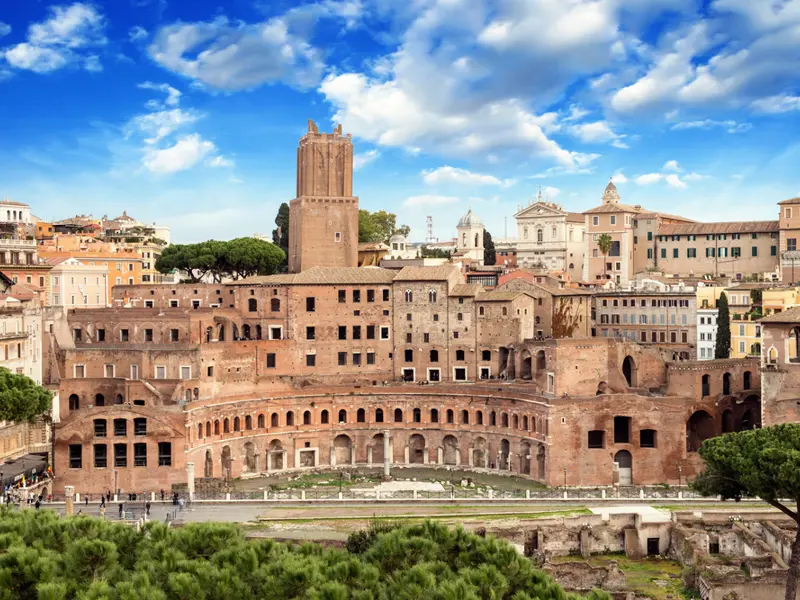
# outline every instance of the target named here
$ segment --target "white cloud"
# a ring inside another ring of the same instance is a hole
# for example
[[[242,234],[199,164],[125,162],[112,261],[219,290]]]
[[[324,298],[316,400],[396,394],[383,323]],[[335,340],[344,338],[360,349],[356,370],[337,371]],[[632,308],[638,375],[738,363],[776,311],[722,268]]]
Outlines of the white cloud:
[[[584,109],[580,106],[576,104],[572,104],[569,109],[568,115],[561,120],[566,122],[573,121],[577,121],[590,114],[590,111]]]
[[[708,178],[708,176],[699,174],[695,172],[692,172],[687,174],[682,178],[686,181],[694,181]]]
[[[11,26],[9,24],[2,22],[0,22],[0,37],[3,37],[8,35],[12,30]]]
[[[372,149],[362,153],[355,154],[353,158],[353,168],[356,170],[360,169],[376,160],[376,159],[380,157],[380,152],[376,149]]]
[[[181,138],[172,146],[163,149],[147,148],[142,161],[143,166],[151,172],[161,174],[168,174],[190,169],[202,160],[209,154],[215,151],[214,143],[202,139],[200,135],[196,133]]]
[[[461,168],[449,166],[443,166],[432,170],[427,170],[422,172],[424,182],[429,185],[451,184],[472,185],[491,185],[507,187],[514,184],[516,180],[510,179],[501,180],[494,176],[477,173]]]
[[[148,137],[144,140],[146,144],[150,145],[155,144],[180,128],[196,122],[203,116],[198,113],[190,110],[187,111],[179,108],[164,110],[136,116],[128,123],[128,131],[134,129]]]
[[[213,168],[229,168],[234,166],[233,161],[220,155],[218,155],[213,157],[206,161],[206,165]]]
[[[159,91],[165,93],[167,96],[164,102],[165,105],[170,106],[177,106],[179,103],[182,95],[180,91],[173,87],[167,84],[158,84],[148,81],[138,85],[138,88]]]
[[[615,133],[611,128],[607,121],[596,121],[596,122],[576,124],[569,127],[569,132],[584,143],[589,143],[593,144],[602,143],[610,143],[616,147],[625,149],[629,147],[622,140],[625,135]]]
[[[668,160],[661,169],[667,171],[679,172],[682,170],[676,160]]]
[[[639,185],[649,185],[655,183],[664,179],[664,175],[660,173],[651,173],[647,174],[641,175],[635,178],[635,183]]]
[[[671,130],[703,129],[710,129],[718,127],[726,129],[728,133],[742,133],[750,130],[752,127],[751,123],[739,122],[732,120],[722,120],[704,119],[700,120],[679,122],[672,125]]]
[[[408,207],[428,207],[453,204],[459,201],[459,197],[434,195],[420,195],[409,197],[403,202],[403,206]]]
[[[551,199],[555,199],[562,191],[558,188],[553,187],[549,186],[544,188],[543,192],[544,192],[545,196]]]
[[[628,178],[625,176],[621,170],[618,171],[612,175],[612,181],[616,184],[624,184],[628,182]]]
[[[71,64],[78,65],[89,71],[96,72],[102,70],[99,58],[96,54],[83,54],[87,49],[105,45],[107,41],[104,34],[105,22],[103,16],[88,4],[76,3],[69,6],[54,6],[50,8],[50,17],[44,21],[30,25],[26,40],[1,52],[10,66],[43,74],[63,68]]]
[[[679,178],[678,174],[673,173],[666,175],[665,179],[668,185],[672,187],[679,188],[686,188],[687,184]]]
[[[757,100],[753,102],[751,106],[759,112],[771,114],[777,114],[800,110],[800,96],[793,96],[786,94],[781,94]]]
[[[143,40],[147,38],[149,34],[146,29],[140,26],[134,26],[129,30],[128,35],[130,41],[135,43]]]

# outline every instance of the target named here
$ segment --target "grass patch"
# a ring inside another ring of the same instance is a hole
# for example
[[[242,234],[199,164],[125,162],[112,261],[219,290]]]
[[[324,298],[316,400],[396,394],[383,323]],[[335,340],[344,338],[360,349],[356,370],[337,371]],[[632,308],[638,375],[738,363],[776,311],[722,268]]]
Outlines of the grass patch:
[[[472,513],[453,515],[449,515],[432,512],[423,515],[413,512],[385,515],[379,515],[333,516],[327,517],[323,516],[309,517],[281,517],[273,519],[269,517],[260,517],[260,523],[291,523],[295,524],[329,522],[347,522],[371,520],[382,521],[395,519],[412,522],[432,519],[446,521],[456,519],[460,521],[479,520],[483,521],[492,520],[504,520],[537,519],[566,516],[573,516],[591,514],[590,510],[583,508],[537,512],[515,513]]]

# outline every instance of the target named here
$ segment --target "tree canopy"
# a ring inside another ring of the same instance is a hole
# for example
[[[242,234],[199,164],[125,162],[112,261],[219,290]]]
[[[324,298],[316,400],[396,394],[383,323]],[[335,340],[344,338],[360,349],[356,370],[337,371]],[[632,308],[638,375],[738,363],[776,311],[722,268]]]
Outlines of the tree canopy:
[[[209,274],[215,282],[219,282],[228,277],[235,280],[254,275],[268,275],[276,272],[285,259],[285,252],[274,244],[254,238],[244,237],[226,241],[211,240],[194,244],[178,244],[166,246],[156,263],[156,269],[163,274],[177,269],[186,272],[193,283],[200,281]]]
[[[484,265],[491,266],[496,264],[496,252],[494,243],[491,235],[488,230],[484,230]]]
[[[787,581],[786,599],[795,600],[800,572],[800,423],[787,423],[759,429],[728,434],[707,440],[701,446],[699,453],[705,464],[705,469],[691,485],[704,496],[720,496],[724,499],[740,500],[744,496],[758,497],[794,519],[798,526],[795,542],[792,546],[792,556]]]
[[[726,293],[722,292],[717,304],[718,309],[717,324],[718,325],[716,337],[715,354],[714,359],[726,359],[730,357],[731,347],[730,316],[728,299]]]
[[[396,234],[400,234],[406,236],[410,233],[410,227],[406,225],[402,225],[397,228],[396,221],[397,218],[395,214],[383,210],[372,213],[362,208],[359,212],[359,243],[387,243],[391,237]]]
[[[52,400],[52,393],[48,390],[37,384],[31,379],[25,375],[12,373],[9,369],[0,366],[0,421],[25,422],[34,422],[38,417],[46,415],[50,411]]]
[[[587,596],[567,595],[551,578],[502,540],[479,537],[460,528],[453,529],[431,522],[384,531],[348,544],[351,552],[307,544],[289,546],[266,539],[247,541],[241,529],[230,524],[190,524],[181,528],[168,528],[162,523],[149,523],[140,533],[131,527],[87,517],[58,518],[52,511],[14,511],[0,510],[0,598],[7,600],[381,600],[393,599],[468,600],[611,600],[605,592],[593,592]]]

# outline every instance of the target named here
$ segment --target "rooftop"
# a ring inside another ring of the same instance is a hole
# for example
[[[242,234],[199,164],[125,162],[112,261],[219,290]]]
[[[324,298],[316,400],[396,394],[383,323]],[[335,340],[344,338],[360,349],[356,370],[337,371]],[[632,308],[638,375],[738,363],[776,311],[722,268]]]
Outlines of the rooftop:
[[[774,323],[778,324],[782,323],[789,324],[795,324],[800,323],[800,307],[796,307],[774,314],[759,319],[758,323]]]
[[[394,277],[394,281],[440,281],[447,280],[455,272],[459,272],[458,266],[450,264],[433,267],[419,267],[411,266],[405,267]]]
[[[532,298],[532,296],[526,292],[522,291],[517,291],[495,290],[479,295],[476,299],[476,301],[483,302],[505,302],[512,301],[521,296],[527,296]]]
[[[754,221],[752,222],[723,222],[701,223],[663,224],[658,231],[658,235],[687,235],[733,233],[775,232],[779,231],[779,221]]]
[[[483,286],[478,284],[457,284],[450,290],[449,295],[454,297],[463,296],[472,296],[470,297],[478,296],[483,290]]]
[[[228,285],[295,285],[334,284],[344,285],[351,284],[388,284],[392,282],[396,272],[378,267],[321,267],[317,266],[296,274],[283,274],[264,276],[256,276],[228,283]]]

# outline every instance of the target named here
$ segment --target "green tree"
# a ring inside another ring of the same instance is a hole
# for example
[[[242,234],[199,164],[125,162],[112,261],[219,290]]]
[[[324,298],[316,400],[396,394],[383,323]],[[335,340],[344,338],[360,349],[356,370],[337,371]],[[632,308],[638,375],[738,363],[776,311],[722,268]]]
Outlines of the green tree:
[[[277,272],[286,257],[284,250],[272,243],[250,237],[242,237],[224,243],[219,261],[219,265],[223,274],[228,275],[235,280],[246,277],[257,275],[269,275]]]
[[[200,282],[205,275],[213,272],[221,254],[223,242],[210,240],[205,242],[190,244],[177,244],[166,246],[156,262],[155,268],[162,273],[169,273],[176,270],[183,271],[187,273],[192,282]]]
[[[420,250],[420,258],[440,258],[449,259],[452,254],[448,251],[443,249],[437,248],[430,248],[426,246],[422,246]]]
[[[362,208],[359,212],[359,243],[387,243],[391,237],[397,233],[407,236],[410,232],[410,227],[403,225],[399,227],[396,226],[396,215],[383,210],[372,213]]]
[[[9,369],[0,366],[0,421],[25,422],[34,423],[37,418],[48,415],[52,405],[52,393],[36,383],[25,375],[12,373]]]
[[[800,578],[800,423],[788,423],[765,428],[728,434],[707,440],[702,444],[699,453],[705,464],[705,469],[691,485],[704,496],[720,496],[724,499],[740,500],[744,496],[758,497],[790,517],[796,522],[797,528],[787,575],[785,600],[795,600]]]
[[[607,257],[611,249],[613,241],[609,234],[604,233],[599,236],[597,241],[598,247],[600,251],[603,256],[603,275],[604,282],[607,278]]]
[[[491,235],[488,230],[484,230],[484,265],[490,266],[492,265],[496,265],[496,252],[494,243]]]
[[[290,211],[288,204],[284,202],[280,206],[277,214],[275,220],[277,227],[272,233],[273,243],[281,249],[288,258],[289,239]],[[281,266],[281,271],[287,265],[286,257]]]
[[[731,349],[730,317],[728,299],[726,293],[722,292],[717,303],[718,312],[717,321],[718,326],[717,330],[715,350],[715,359],[726,359],[730,357]]]

